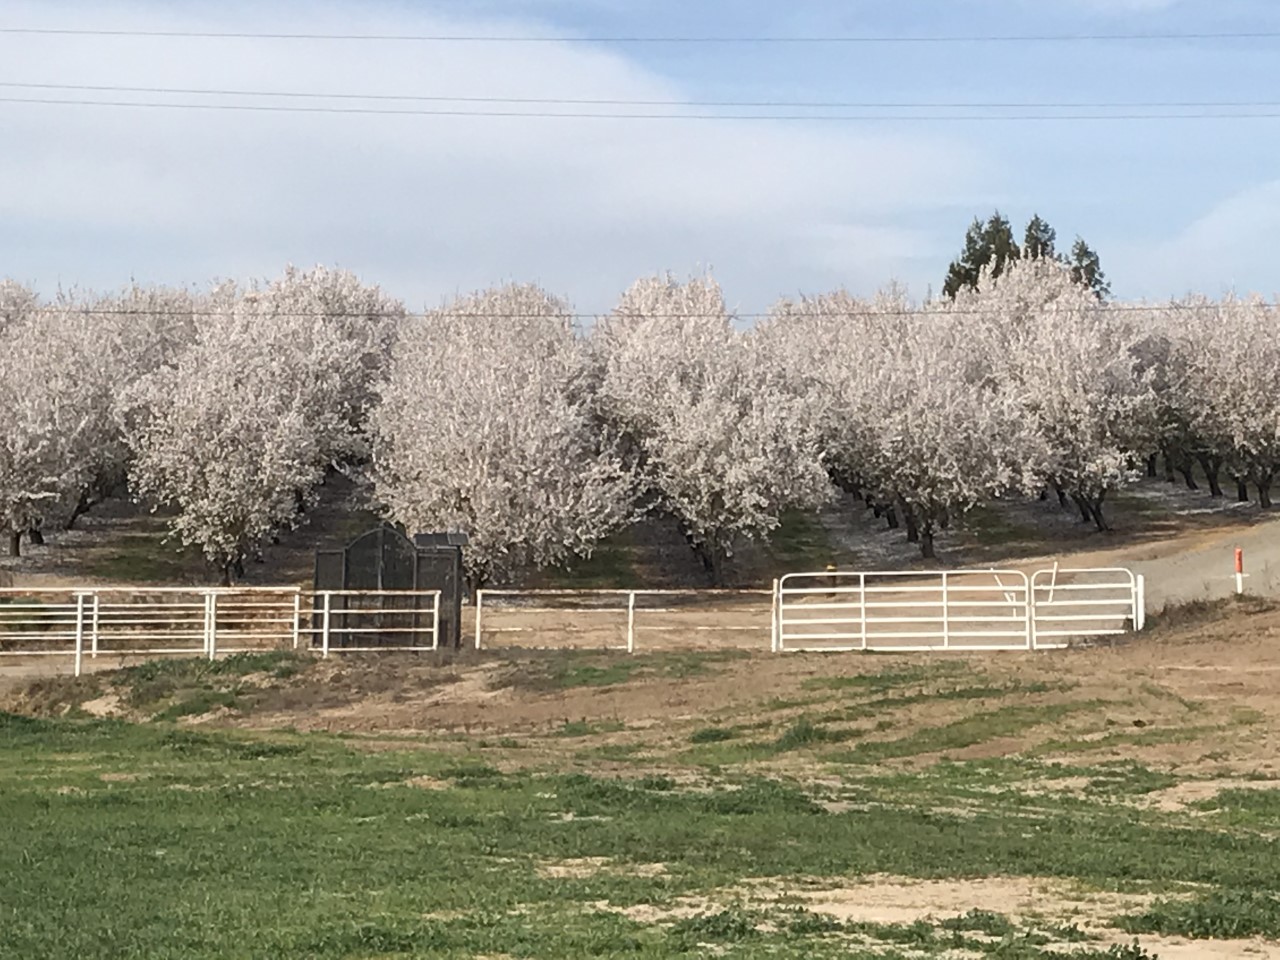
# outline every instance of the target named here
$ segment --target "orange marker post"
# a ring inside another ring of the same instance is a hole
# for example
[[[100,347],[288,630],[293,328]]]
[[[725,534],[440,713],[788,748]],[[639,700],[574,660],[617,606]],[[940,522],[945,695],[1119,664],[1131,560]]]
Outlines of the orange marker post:
[[[1237,595],[1242,595],[1244,591],[1244,575],[1243,550],[1236,547],[1235,554],[1235,568],[1236,590]]]

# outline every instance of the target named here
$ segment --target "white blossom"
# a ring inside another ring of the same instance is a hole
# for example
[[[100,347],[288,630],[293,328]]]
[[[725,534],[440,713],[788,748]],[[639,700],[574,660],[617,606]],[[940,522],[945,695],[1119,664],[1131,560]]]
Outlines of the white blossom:
[[[278,530],[299,523],[329,469],[352,466],[366,455],[365,421],[374,386],[382,371],[403,308],[346,274],[319,269],[303,274],[291,269],[275,283],[242,291],[231,284],[218,285],[195,320],[195,339],[174,361],[147,375],[127,393],[120,409],[133,459],[131,481],[135,497],[172,509],[171,532],[185,544],[197,545],[227,579]]]
[[[583,382],[583,356],[565,303],[534,286],[509,286],[474,294],[408,323],[396,346],[390,374],[373,417],[375,492],[390,517],[411,533],[445,529],[467,531],[471,540],[464,554],[469,579],[475,587],[525,566],[563,565],[591,553],[595,543],[631,519],[635,482],[595,423]]]
[[[763,539],[776,529],[786,508],[813,508],[828,496],[830,487],[820,462],[818,435],[798,413],[804,399],[791,390],[763,342],[735,331],[718,284],[706,277],[680,283],[669,277],[653,277],[636,282],[610,316],[600,319],[591,337],[599,409],[604,420],[625,435],[654,507],[673,515],[712,576],[719,580],[724,562],[740,539]]]

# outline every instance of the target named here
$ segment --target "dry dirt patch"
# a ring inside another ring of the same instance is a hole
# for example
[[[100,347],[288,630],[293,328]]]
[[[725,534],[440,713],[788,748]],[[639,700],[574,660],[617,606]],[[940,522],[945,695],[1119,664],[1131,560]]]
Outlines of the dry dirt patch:
[[[537,874],[544,879],[587,879],[603,873],[639,877],[656,877],[666,873],[666,865],[661,863],[618,863],[607,857],[586,857],[561,860],[550,860],[541,862],[537,867]]]
[[[1154,895],[1083,891],[1059,880],[1043,878],[989,878],[966,880],[923,880],[875,874],[856,881],[808,881],[794,887],[782,886],[772,880],[749,882],[713,896],[682,898],[669,908],[640,904],[620,911],[640,922],[665,922],[717,909],[734,902],[748,908],[765,908],[782,904],[800,904],[812,912],[855,923],[909,924],[958,916],[976,909],[991,910],[1021,921],[1040,920],[1077,924],[1086,929],[1105,930],[1115,916],[1147,908],[1157,899]]]
[[[1104,927],[1118,914],[1149,906],[1156,898],[1145,895],[1081,892],[1057,880],[1034,878],[991,878],[968,880],[923,880],[873,875],[852,886],[799,891],[794,894],[811,911],[831,916],[843,921],[910,924],[919,920],[938,919],[964,914],[974,909],[994,910],[1020,920],[1035,919],[1076,922],[1083,926]]]
[[[107,694],[101,697],[84,702],[81,707],[85,712],[95,717],[110,717],[122,712],[120,696],[113,694]]]
[[[1273,960],[1280,957],[1280,944],[1257,939],[1215,940],[1193,940],[1143,935],[1140,939],[1141,944],[1148,952],[1162,960]],[[1132,944],[1133,938],[1112,938],[1103,939],[1103,946]]]
[[[1226,790],[1280,790],[1280,780],[1222,779],[1207,780],[1186,781],[1169,788],[1154,792],[1141,799],[1141,805],[1167,812],[1181,812],[1197,803],[1213,799]]]

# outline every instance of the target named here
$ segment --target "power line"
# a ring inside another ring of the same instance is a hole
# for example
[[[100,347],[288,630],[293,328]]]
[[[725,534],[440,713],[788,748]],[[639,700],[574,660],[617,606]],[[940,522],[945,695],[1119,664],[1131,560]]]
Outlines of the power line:
[[[1272,40],[1280,38],[1278,31],[1174,32],[998,35],[816,36],[531,36],[462,34],[362,34],[217,32],[213,31],[0,27],[0,34],[129,38],[172,38],[195,39],[352,41],[451,43],[554,44],[565,43],[588,44],[840,45],[849,44],[939,44],[1130,42],[1165,42],[1223,40]]]
[[[434,318],[504,320],[524,319],[549,316],[541,313],[452,311],[445,309],[419,312],[373,311],[277,311],[248,309],[243,311],[205,310],[60,307],[56,305],[47,305],[36,309],[90,316],[182,316],[231,319],[241,317],[301,319],[312,318],[348,319],[430,319]],[[781,315],[788,318],[809,319],[892,317],[917,317],[982,316],[990,314],[986,310],[946,308],[944,304],[940,309],[911,308],[895,310],[872,309],[858,310],[810,310],[788,311]],[[764,320],[780,315],[772,312],[687,312],[619,314],[611,312],[554,314],[550,317],[579,321],[620,317],[626,319],[699,319]],[[1106,303],[1100,308],[1109,313],[1137,313],[1217,310],[1222,304],[1214,303],[1179,304],[1175,303],[1142,304],[1132,303]],[[1280,310],[1280,303],[1259,302],[1249,305],[1269,310]]]
[[[1141,113],[1016,113],[994,114],[753,114],[561,112],[514,110],[375,108],[265,104],[224,104],[25,97],[0,97],[0,103],[175,110],[386,116],[553,119],[714,121],[821,121],[825,122],[878,121],[1099,121],[1280,119],[1280,112],[1189,113],[1185,112]]]
[[[103,85],[0,81],[0,88],[164,95],[223,96],[253,98],[342,100],[386,102],[472,103],[525,105],[671,107],[699,108],[860,109],[1249,109],[1280,107],[1280,101],[1255,100],[1235,101],[1130,101],[996,102],[956,101],[912,102],[745,100],[669,100],[594,98],[471,96],[461,95],[384,94],[306,91],[271,91],[238,89]]]

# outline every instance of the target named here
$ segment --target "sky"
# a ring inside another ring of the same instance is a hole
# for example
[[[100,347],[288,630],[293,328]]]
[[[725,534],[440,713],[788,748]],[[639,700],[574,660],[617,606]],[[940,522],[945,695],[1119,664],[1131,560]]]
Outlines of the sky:
[[[1080,234],[1098,251],[1117,297],[1163,299],[1193,291],[1280,294],[1280,39],[980,43],[780,44],[626,43],[608,37],[1018,36],[1280,32],[1280,5],[1271,0],[441,0],[190,2],[148,0],[0,0],[0,28],[539,37],[550,43],[490,43],[0,34],[0,98],[515,112],[664,113],[675,119],[621,119],[265,112],[0,102],[0,273],[48,293],[67,286],[109,291],[131,282],[189,285],[276,275],[288,264],[347,268],[418,309],[493,283],[536,281],[585,312],[606,311],[629,284],[645,274],[713,272],[739,311],[762,311],[780,297],[845,288],[862,295],[897,280],[921,297],[938,288],[971,220],[998,208],[1020,227],[1036,212],[1057,228],[1061,247]],[[751,108],[530,105],[441,101],[292,99],[48,89],[14,83],[391,96],[912,104],[1029,103],[1013,113],[1098,113],[1096,108],[1048,109],[1038,104],[1249,102],[1269,118],[972,121],[937,118],[940,107]],[[695,119],[725,113],[802,115],[799,120]]]

